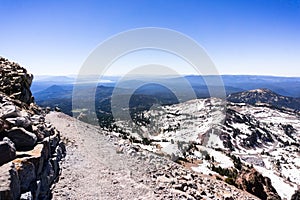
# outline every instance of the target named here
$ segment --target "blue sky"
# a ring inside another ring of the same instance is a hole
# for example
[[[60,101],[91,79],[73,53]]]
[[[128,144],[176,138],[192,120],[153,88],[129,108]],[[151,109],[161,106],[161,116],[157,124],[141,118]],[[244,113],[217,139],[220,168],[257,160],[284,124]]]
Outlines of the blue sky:
[[[216,65],[220,74],[249,74],[287,76],[300,76],[300,0],[163,0],[122,0],[102,1],[84,0],[80,1],[62,0],[43,1],[33,0],[0,0],[1,17],[0,22],[1,26],[0,35],[0,55],[16,61],[27,68],[32,74],[48,74],[57,75],[76,74],[91,51],[97,47],[104,40],[120,32],[135,28],[148,27],[160,27],[172,29],[183,33],[194,39],[205,49]]]

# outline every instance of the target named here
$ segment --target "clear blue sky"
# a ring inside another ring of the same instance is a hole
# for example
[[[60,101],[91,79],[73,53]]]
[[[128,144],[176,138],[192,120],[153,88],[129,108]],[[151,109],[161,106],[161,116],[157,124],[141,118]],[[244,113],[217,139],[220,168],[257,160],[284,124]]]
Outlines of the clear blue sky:
[[[26,67],[34,74],[76,74],[81,65],[92,50],[104,40],[113,35],[125,30],[142,27],[161,27],[173,29],[183,33],[191,37],[204,47],[216,65],[221,74],[252,74],[294,76],[300,76],[300,0],[294,0],[120,0],[104,1],[96,0],[53,0],[49,1],[27,0],[0,0],[0,55],[18,62]]]

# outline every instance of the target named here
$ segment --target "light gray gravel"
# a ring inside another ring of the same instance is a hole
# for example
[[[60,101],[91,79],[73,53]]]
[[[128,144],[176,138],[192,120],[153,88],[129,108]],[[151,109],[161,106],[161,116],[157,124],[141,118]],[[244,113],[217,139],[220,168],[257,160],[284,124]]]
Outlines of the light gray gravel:
[[[98,129],[94,127],[78,121],[61,113],[51,113],[46,117],[61,133],[67,142],[67,154],[62,165],[62,171],[59,182],[55,186],[53,190],[53,199],[88,199],[92,200],[99,199],[155,199],[153,191],[146,184],[140,183],[133,178],[132,174],[141,178],[144,176],[145,166],[141,163],[136,163],[132,165],[131,160],[127,158],[124,154],[116,154],[116,147],[112,145],[107,136],[100,134]]]

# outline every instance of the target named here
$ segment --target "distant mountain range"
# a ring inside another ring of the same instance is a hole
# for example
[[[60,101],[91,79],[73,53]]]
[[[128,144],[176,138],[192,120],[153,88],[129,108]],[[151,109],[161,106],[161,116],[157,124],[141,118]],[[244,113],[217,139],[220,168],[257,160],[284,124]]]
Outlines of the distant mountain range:
[[[51,76],[43,75],[41,76],[35,76],[34,79],[31,89],[32,93],[35,94],[39,92],[42,92],[48,88],[54,85],[59,86],[66,86],[64,85],[72,86],[76,83],[77,77],[76,75],[64,76]],[[99,83],[106,86],[114,86],[116,81],[120,78],[118,77],[111,76],[107,76],[103,79],[100,80]],[[98,78],[94,76],[88,76],[83,79],[87,82],[85,83],[89,83],[89,79],[90,80],[97,80]],[[92,85],[95,83],[90,83]]]
[[[227,94],[230,94],[235,92],[239,92],[261,88],[266,88],[271,90],[281,95],[286,96],[300,98],[300,77],[285,77],[263,76],[237,75],[223,75],[220,76],[223,81]],[[34,94],[41,92],[49,87],[53,85],[73,85],[76,81],[76,76],[75,75],[71,76],[35,76],[31,89]],[[167,85],[171,85],[175,87],[182,88],[181,82],[183,77],[136,77],[132,77],[131,81],[123,82],[122,85],[126,88],[131,88],[138,84],[146,84],[154,80],[159,79],[159,82]],[[210,95],[209,94],[205,80],[214,78],[219,79],[218,76],[198,76],[192,75],[190,76],[185,76],[184,79],[186,79],[195,90],[197,93],[198,91],[197,97],[201,94],[204,96]],[[114,76],[106,76],[99,80],[98,84],[104,86],[115,87],[116,84],[120,77]],[[90,77],[88,76],[84,78],[87,84],[90,80],[97,80],[97,77],[94,76]],[[91,85],[95,85],[95,83],[91,83]],[[209,86],[213,88],[213,85]]]
[[[151,79],[138,77],[137,79],[131,79],[118,83],[119,77],[105,77],[100,83],[92,82],[88,80],[96,80],[95,76],[90,79],[85,77],[83,85],[75,85],[83,92],[92,93],[96,86],[95,101],[96,114],[98,118],[100,125],[108,126],[112,120],[111,105],[111,98],[114,91],[118,91],[115,95],[120,103],[116,102],[117,106],[122,107],[119,109],[128,109],[121,103],[130,97],[129,108],[131,116],[134,119],[135,114],[149,109],[154,105],[171,105],[197,98],[206,98],[211,97],[209,91],[214,90],[217,97],[222,97],[222,90],[226,93],[228,101],[239,103],[245,103],[250,104],[263,103],[280,108],[287,108],[295,110],[300,110],[300,104],[299,96],[300,90],[300,78],[273,77],[269,76],[232,76],[226,75],[221,77],[224,83],[224,88],[219,85],[212,85],[208,88],[205,82],[206,79],[214,80],[218,76],[208,76],[204,77],[196,76],[185,76],[184,80],[190,84],[189,86],[182,84],[184,79],[181,77],[168,77],[164,78],[160,77]],[[33,84],[33,92],[36,102],[41,106],[60,107],[63,112],[69,115],[77,114],[72,109],[72,101],[73,89],[76,80],[75,77],[65,77],[61,76],[55,77],[50,77],[44,76],[37,79]],[[176,88],[177,96],[169,88]],[[89,105],[88,99],[83,98],[82,101],[86,101]],[[193,90],[194,96],[188,91]],[[266,89],[257,89],[259,88],[268,88]],[[133,87],[135,89],[132,94]]]

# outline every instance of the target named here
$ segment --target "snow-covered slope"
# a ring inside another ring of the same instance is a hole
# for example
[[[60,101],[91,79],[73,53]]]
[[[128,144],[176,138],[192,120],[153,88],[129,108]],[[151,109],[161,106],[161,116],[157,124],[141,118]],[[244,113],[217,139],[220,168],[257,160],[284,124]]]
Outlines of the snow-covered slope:
[[[258,171],[271,179],[272,184],[281,197],[289,199],[300,184],[300,144],[300,116],[295,112],[285,109],[279,109],[263,104],[255,105],[251,105],[243,103],[232,103],[216,98],[211,98],[207,99],[197,99],[178,104],[156,108],[146,112],[142,113],[137,123],[125,121],[119,121],[114,124],[125,133],[127,133],[131,138],[135,142],[141,141],[141,147],[159,154],[166,155],[175,160],[181,159],[194,164],[191,169],[196,171],[212,175],[217,173],[212,166],[231,169],[236,168],[235,170],[239,171],[236,164],[238,159],[246,166],[252,166]]]

